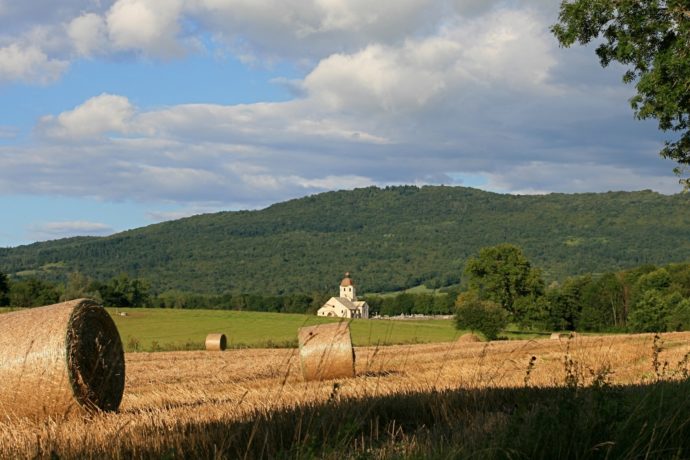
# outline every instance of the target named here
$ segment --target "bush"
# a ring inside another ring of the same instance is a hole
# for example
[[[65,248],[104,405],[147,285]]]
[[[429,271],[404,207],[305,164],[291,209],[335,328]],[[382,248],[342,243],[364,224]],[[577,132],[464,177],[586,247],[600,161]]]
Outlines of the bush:
[[[476,293],[470,292],[459,296],[456,304],[455,323],[457,329],[467,329],[480,332],[485,335],[487,339],[494,340],[498,337],[498,333],[508,324],[508,314],[501,306],[491,301],[481,300]]]

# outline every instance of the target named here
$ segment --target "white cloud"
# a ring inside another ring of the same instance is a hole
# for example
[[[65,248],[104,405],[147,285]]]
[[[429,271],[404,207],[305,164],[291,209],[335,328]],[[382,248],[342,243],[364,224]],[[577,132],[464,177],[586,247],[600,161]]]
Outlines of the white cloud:
[[[177,39],[180,28],[178,22],[183,2],[179,0],[118,0],[108,12],[106,21],[110,39],[114,48],[118,50],[139,50],[149,55],[167,57],[179,55],[182,49]]]
[[[438,2],[431,0],[378,0],[374,2],[366,0],[313,0],[309,1],[291,0],[197,0],[190,3],[189,13],[224,41],[234,47],[241,53],[251,54],[260,58],[296,58],[319,59],[335,52],[350,52],[374,42],[383,43],[392,43],[403,40],[406,36],[434,28],[441,16],[446,2]]]
[[[39,48],[31,45],[25,46],[15,43],[0,48],[0,82],[5,81],[26,81],[44,84],[54,81],[59,78],[68,66],[68,62],[57,59],[51,59]]]
[[[626,104],[630,90],[607,78],[596,80],[588,67],[579,74],[580,50],[560,51],[548,31],[549,19],[531,2],[476,1],[434,2],[427,0],[340,1],[200,0],[188,1],[120,0],[93,13],[88,8],[64,22],[72,51],[87,56],[119,52],[121,58],[131,58],[130,51],[145,56],[172,56],[181,51],[195,26],[208,35],[214,34],[259,58],[272,56],[312,62],[304,77],[289,80],[298,95],[290,101],[233,105],[193,104],[135,108],[126,95],[101,94],[68,111],[44,116],[34,131],[41,136],[22,146],[0,146],[0,191],[95,197],[104,200],[127,200],[177,203],[186,208],[255,207],[322,190],[402,183],[457,183],[455,177],[486,176],[488,188],[520,192],[571,191],[649,188],[675,192],[676,180],[670,173],[672,164],[659,161],[660,138],[655,127],[633,121]],[[35,38],[46,49],[60,47]],[[189,31],[182,25],[195,20]]]
[[[94,13],[86,13],[72,20],[67,27],[68,34],[73,43],[74,48],[79,55],[86,56],[105,51],[107,44],[107,28],[105,22],[102,17]]]
[[[38,241],[55,239],[78,235],[81,236],[104,236],[114,232],[113,228],[105,224],[96,222],[82,221],[57,221],[55,222],[47,222],[34,225],[29,229],[32,239]]]
[[[56,116],[46,116],[41,119],[39,130],[45,137],[66,140],[75,140],[96,138],[110,132],[123,134],[128,130],[127,124],[134,113],[134,108],[126,97],[104,93],[92,98],[70,111],[64,112]]]

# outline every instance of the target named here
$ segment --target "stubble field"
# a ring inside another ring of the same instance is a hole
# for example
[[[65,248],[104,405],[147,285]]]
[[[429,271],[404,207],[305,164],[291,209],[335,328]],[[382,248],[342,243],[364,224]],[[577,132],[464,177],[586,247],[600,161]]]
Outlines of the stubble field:
[[[538,417],[563,407],[548,408],[552,401],[574,402],[571,415],[581,410],[576,406],[591,403],[598,391],[613,391],[609,401],[622,401],[619,410],[628,410],[627,395],[641,393],[641,408],[647,393],[667,384],[661,391],[674,392],[687,379],[690,333],[670,333],[657,338],[650,334],[475,343],[458,341],[430,344],[356,348],[356,378],[307,383],[302,380],[297,349],[248,349],[219,352],[192,351],[126,354],[126,390],[119,413],[45,421],[0,421],[0,458],[276,458],[345,458],[399,458],[475,454],[480,458],[503,458],[495,436],[506,436],[515,424],[546,423]],[[681,417],[675,436],[687,435],[689,415],[668,413],[668,417]],[[669,411],[686,410],[673,402],[668,393]],[[636,408],[627,418],[633,424]],[[588,453],[593,446],[582,446]],[[523,454],[536,459],[533,452]],[[592,424],[599,423],[593,414]],[[582,439],[583,443],[599,441]]]

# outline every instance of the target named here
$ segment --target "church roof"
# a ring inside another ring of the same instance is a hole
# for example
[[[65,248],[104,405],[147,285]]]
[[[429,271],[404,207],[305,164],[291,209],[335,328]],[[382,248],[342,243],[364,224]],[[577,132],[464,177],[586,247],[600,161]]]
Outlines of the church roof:
[[[340,285],[341,287],[354,286],[354,282],[353,281],[350,277],[350,274],[351,273],[347,272]]]
[[[354,301],[354,302],[347,298],[343,297],[331,297],[321,308],[329,306],[335,307],[337,303],[350,310],[356,310],[368,304],[364,301]]]

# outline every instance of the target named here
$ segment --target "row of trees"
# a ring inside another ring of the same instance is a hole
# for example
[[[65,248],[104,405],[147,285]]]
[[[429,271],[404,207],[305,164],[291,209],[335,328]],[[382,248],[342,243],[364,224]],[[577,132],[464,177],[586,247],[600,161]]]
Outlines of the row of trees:
[[[690,264],[672,264],[662,267],[647,265],[623,271],[577,276],[546,286],[540,269],[533,266],[519,247],[508,243],[481,249],[476,256],[469,258],[465,266],[463,286],[434,293],[403,293],[385,296],[365,296],[373,314],[387,315],[412,314],[456,314],[458,327],[479,330],[493,338],[510,322],[524,329],[595,331],[661,331],[690,329]],[[82,297],[94,298],[111,307],[206,308],[295,313],[313,313],[331,296],[328,292],[307,294],[267,295],[230,293],[214,295],[169,291],[154,295],[147,281],[120,275],[104,283],[79,273],[72,273],[64,284],[35,279],[13,281],[0,273],[0,306],[29,307]]]
[[[9,280],[5,274],[0,273],[0,306],[8,306],[22,308],[46,305],[62,301],[86,297],[95,299],[109,306],[118,307],[139,307],[148,306],[151,298],[148,284],[144,281],[137,279],[131,279],[124,274],[107,282],[100,282],[80,273],[77,272],[70,274],[66,283],[55,283],[35,278],[13,281]]]
[[[93,298],[107,306],[120,308],[127,307],[177,308],[192,309],[223,309],[295,313],[313,313],[333,295],[328,292],[315,292],[308,294],[297,293],[281,295],[242,294],[230,293],[215,295],[192,293],[175,290],[167,291],[156,295],[152,293],[148,282],[122,274],[106,282],[100,282],[77,272],[69,275],[66,283],[55,283],[34,278],[10,282],[5,275],[0,274],[0,306],[27,307],[39,306],[72,299],[86,297]],[[396,295],[370,295],[363,298],[369,303],[372,313],[391,316],[405,314],[443,315],[453,313],[458,292],[457,288],[433,294],[403,292]]]
[[[78,272],[70,274],[66,283],[56,283],[33,278],[11,282],[6,275],[0,273],[0,306],[8,306],[20,308],[40,306],[83,297],[93,298],[107,306],[119,308],[130,307],[227,309],[295,313],[313,313],[331,296],[325,293],[293,294],[280,296],[249,294],[231,294],[213,295],[189,293],[178,291],[169,291],[156,295],[152,294],[150,285],[147,281],[122,274],[105,282],[98,281]]]
[[[662,267],[647,265],[627,270],[596,275],[591,274],[567,278],[561,283],[555,282],[546,287],[539,269],[532,266],[519,247],[507,244],[482,249],[477,256],[469,259],[465,268],[469,288],[458,297],[456,319],[458,327],[480,330],[492,338],[510,321],[524,328],[548,330],[619,331],[649,332],[690,329],[690,264],[672,264]]]

